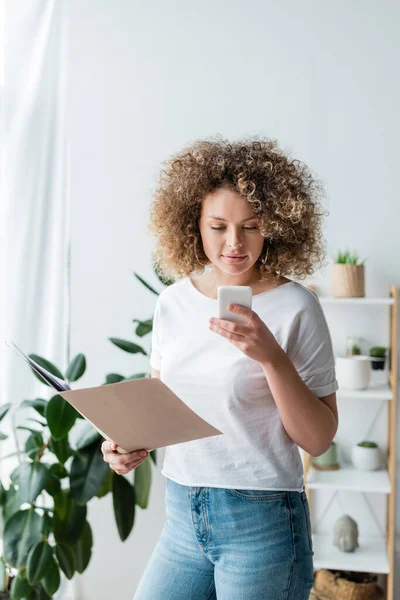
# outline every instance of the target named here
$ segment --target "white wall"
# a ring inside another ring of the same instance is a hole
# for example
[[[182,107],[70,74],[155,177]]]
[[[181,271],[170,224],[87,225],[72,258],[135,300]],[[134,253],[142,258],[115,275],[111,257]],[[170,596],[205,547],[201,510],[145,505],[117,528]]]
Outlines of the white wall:
[[[83,385],[99,385],[107,372],[134,373],[148,367],[145,358],[129,357],[106,340],[111,336],[134,340],[132,318],[151,318],[156,298],[131,275],[135,270],[157,287],[151,266],[151,242],[146,231],[149,201],[161,161],[193,139],[219,133],[231,139],[253,133],[277,138],[283,147],[308,164],[325,183],[330,213],[325,232],[330,255],[347,244],[367,259],[366,295],[387,295],[388,284],[400,284],[398,223],[395,217],[398,204],[398,156],[400,85],[398,73],[400,46],[396,25],[400,17],[400,5],[393,0],[383,4],[373,0],[324,2],[310,1],[191,2],[177,1],[144,3],[139,1],[71,0],[71,43],[70,80],[72,232],[72,354],[84,351],[89,362]],[[124,544],[117,537],[110,498],[91,502],[89,516],[94,529],[95,551],[89,568],[81,579],[82,599],[130,599],[157,540],[163,523],[165,480],[159,473],[164,451],[160,452],[148,510],[137,509],[134,531]],[[376,340],[386,323],[381,316],[368,319],[361,333]],[[331,331],[347,334],[342,313],[329,314]],[[321,292],[330,293],[329,266],[318,277]],[[343,350],[345,339],[341,335],[333,340],[338,351]]]

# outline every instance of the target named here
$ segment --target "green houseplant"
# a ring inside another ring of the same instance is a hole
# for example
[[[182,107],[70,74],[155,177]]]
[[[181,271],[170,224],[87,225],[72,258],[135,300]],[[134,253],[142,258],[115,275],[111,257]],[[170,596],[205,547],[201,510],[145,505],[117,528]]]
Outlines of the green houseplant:
[[[377,443],[369,440],[363,440],[353,447],[351,453],[351,461],[356,468],[370,471],[380,469],[382,465],[382,455]]]
[[[375,346],[370,348],[369,353],[370,357],[373,357],[373,361],[372,359],[371,362],[372,369],[377,370],[383,370],[385,365],[386,347],[379,346]]]
[[[89,423],[82,424],[76,442],[72,442],[74,428],[78,426],[81,415],[57,393],[49,399],[39,398],[23,401],[15,410],[35,409],[37,416],[27,418],[27,423],[13,428],[17,450],[13,455],[18,456],[18,465],[11,473],[8,487],[0,483],[0,501],[3,531],[3,554],[0,558],[0,587],[4,598],[32,600],[45,600],[53,597],[60,585],[62,573],[70,580],[76,572],[83,574],[91,558],[93,542],[92,530],[87,519],[87,505],[95,497],[100,498],[112,493],[114,516],[120,539],[125,541],[133,529],[136,505],[143,509],[147,508],[151,484],[151,473],[150,457],[156,466],[156,450],[133,471],[133,484],[126,477],[116,474],[103,459],[100,447],[103,439]],[[31,358],[55,375],[70,383],[78,381],[86,371],[86,357],[82,354],[76,354],[64,374],[51,362],[35,354],[29,354]],[[140,353],[148,355],[142,347],[130,341],[110,337],[111,342],[124,351],[133,354]],[[106,375],[104,385],[125,380],[149,377],[149,373],[139,373],[126,377],[116,373]],[[141,321],[135,319],[137,336],[143,337],[152,331],[152,319]],[[17,429],[29,432],[21,450],[19,447]],[[9,403],[0,407],[0,422],[11,408]],[[135,273],[137,279],[154,294],[160,294]],[[44,385],[49,386],[33,369],[34,374]],[[0,432],[0,440],[8,437]],[[166,285],[172,283],[159,278]]]
[[[339,250],[334,260],[332,275],[332,292],[334,297],[365,297],[365,285],[364,264],[366,259],[360,261],[357,251],[352,253],[347,249],[344,252]]]

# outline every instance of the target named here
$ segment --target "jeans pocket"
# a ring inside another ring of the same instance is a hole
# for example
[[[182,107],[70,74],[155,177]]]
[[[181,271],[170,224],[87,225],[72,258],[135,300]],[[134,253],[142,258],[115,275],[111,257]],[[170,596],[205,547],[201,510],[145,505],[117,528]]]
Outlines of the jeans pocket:
[[[309,506],[308,499],[306,495],[305,491],[302,491],[300,495],[301,497],[302,503],[304,510],[305,519],[306,523],[309,546],[310,550],[313,552],[312,532],[311,527],[311,522]]]
[[[243,499],[253,501],[262,501],[285,498],[287,493],[286,491],[274,490],[264,490],[242,489],[233,489],[229,488],[227,490],[230,494]]]

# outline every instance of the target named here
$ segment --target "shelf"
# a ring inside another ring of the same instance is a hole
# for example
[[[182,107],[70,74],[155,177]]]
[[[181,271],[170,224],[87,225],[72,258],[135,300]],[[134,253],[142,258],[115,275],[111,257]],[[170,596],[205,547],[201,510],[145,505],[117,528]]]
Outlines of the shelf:
[[[372,383],[367,389],[361,390],[354,390],[338,389],[336,393],[338,400],[339,398],[350,399],[375,400],[392,400],[393,396],[393,392],[388,384],[389,383]],[[340,381],[339,384],[340,387]]]
[[[353,552],[346,553],[340,551],[337,547],[333,545],[333,534],[312,534],[314,553],[314,569],[316,570],[324,568],[331,569],[389,574],[389,563],[387,555],[386,543],[383,537],[359,537],[359,547]]]
[[[349,463],[337,470],[325,471],[315,469],[310,465],[307,476],[306,487],[312,489],[329,489],[378,493],[385,493],[387,494],[391,492],[391,484],[387,468],[374,471],[364,471],[357,469],[350,464]]]
[[[320,296],[319,299],[321,304],[339,304],[360,305],[358,304],[367,305],[390,305],[394,304],[394,299],[389,297],[385,298],[362,297],[360,298],[353,297],[347,298],[348,297],[340,298],[325,296]]]

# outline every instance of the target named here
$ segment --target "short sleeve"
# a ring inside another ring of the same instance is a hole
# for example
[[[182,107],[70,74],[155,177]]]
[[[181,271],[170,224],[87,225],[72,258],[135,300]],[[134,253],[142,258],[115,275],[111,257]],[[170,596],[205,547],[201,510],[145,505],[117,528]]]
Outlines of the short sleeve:
[[[318,299],[315,295],[295,317],[288,339],[287,354],[293,363],[301,378],[310,390],[318,397],[322,397],[337,391],[339,387],[336,377],[334,351],[330,331],[323,310]]]
[[[150,365],[155,369],[161,371],[161,350],[160,327],[160,297],[158,297],[156,305],[153,319],[152,332],[151,347],[150,358]]]

